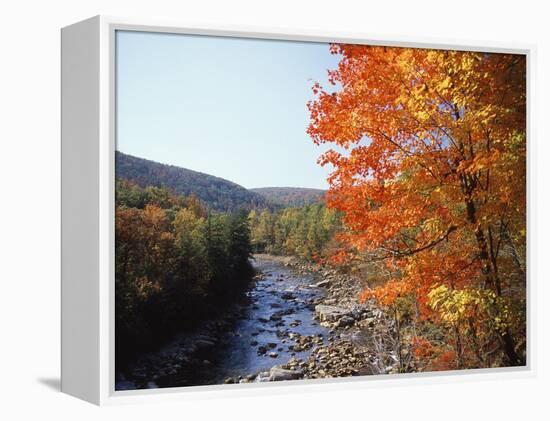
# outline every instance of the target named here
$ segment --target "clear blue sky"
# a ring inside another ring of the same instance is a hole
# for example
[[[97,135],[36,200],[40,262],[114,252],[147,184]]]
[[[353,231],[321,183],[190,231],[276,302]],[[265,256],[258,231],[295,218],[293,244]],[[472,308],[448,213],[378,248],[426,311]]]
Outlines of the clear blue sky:
[[[117,149],[132,155],[199,171],[225,178],[247,187],[285,186],[327,188],[326,178],[331,168],[321,168],[315,161],[326,148],[315,146],[306,133],[309,117],[306,104],[312,97],[311,86],[315,80],[325,84],[328,70],[336,67],[339,58],[330,54],[328,44],[131,32],[117,32]]]

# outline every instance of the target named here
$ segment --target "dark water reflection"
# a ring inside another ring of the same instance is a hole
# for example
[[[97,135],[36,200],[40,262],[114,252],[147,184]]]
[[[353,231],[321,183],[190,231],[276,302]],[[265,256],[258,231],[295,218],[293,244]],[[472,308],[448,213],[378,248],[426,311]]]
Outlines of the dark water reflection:
[[[324,289],[315,287],[316,278],[310,273],[298,273],[283,264],[281,260],[268,256],[257,256],[253,263],[259,275],[254,285],[247,293],[245,303],[237,306],[236,317],[226,324],[222,331],[217,331],[214,338],[208,329],[190,334],[181,334],[160,350],[143,357],[125,374],[117,373],[116,390],[162,387],[172,387],[192,385],[222,384],[228,377],[237,378],[252,375],[269,370],[272,366],[287,363],[292,356],[303,359],[308,357],[313,348],[306,350],[294,350],[297,338],[301,336],[315,336],[318,344],[324,343],[328,335],[328,329],[321,326],[313,319],[315,303],[325,294]],[[183,359],[182,355],[187,355],[185,350],[207,340],[215,343],[210,346],[203,347],[193,353],[191,359],[181,364],[177,363],[178,358]]]
[[[311,274],[296,274],[280,263],[271,259],[259,257],[254,263],[257,270],[264,274],[264,279],[260,280],[249,293],[251,301],[242,320],[238,321],[233,331],[228,333],[224,339],[225,344],[218,362],[214,383],[220,383],[226,378],[267,370],[276,364],[285,364],[294,355],[298,358],[306,358],[311,351],[294,352],[290,348],[295,342],[288,336],[296,333],[300,335],[316,336],[321,335],[323,339],[327,337],[328,330],[313,321],[315,301],[324,294],[324,290],[310,286],[316,282]],[[267,353],[258,356],[258,348],[262,346],[267,347]]]

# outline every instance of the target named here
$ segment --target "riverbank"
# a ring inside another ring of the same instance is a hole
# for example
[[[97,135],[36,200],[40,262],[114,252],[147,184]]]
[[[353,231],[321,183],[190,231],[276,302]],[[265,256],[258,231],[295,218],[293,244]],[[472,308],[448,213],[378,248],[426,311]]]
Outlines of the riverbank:
[[[257,381],[266,381],[296,379],[310,379],[393,373],[398,371],[399,360],[391,333],[394,329],[393,322],[378,308],[371,302],[361,304],[358,299],[360,294],[367,286],[363,281],[349,274],[342,274],[336,270],[301,261],[292,257],[269,256],[298,274],[312,273],[317,282],[310,287],[325,289],[326,294],[315,303],[315,320],[330,330],[326,343],[313,345],[313,351],[306,360],[293,356],[287,363],[280,366],[274,366],[271,370],[260,373],[253,379]],[[307,346],[311,345],[309,338],[298,338],[299,342]]]
[[[273,365],[282,365],[288,363],[292,357],[308,358],[315,346],[327,343],[329,329],[321,325],[314,318],[315,307],[326,294],[325,289],[312,286],[318,279],[310,272],[298,273],[271,256],[256,256],[253,262],[257,272],[249,289],[243,296],[241,301],[230,306],[223,316],[205,322],[196,330],[183,332],[159,349],[142,356],[117,374],[116,390],[162,387],[172,387],[253,381],[261,371],[269,370]]]
[[[257,272],[250,289],[243,296],[241,301],[229,307],[222,317],[207,321],[195,331],[181,333],[160,349],[142,356],[123,372],[117,372],[116,390],[164,387],[174,387],[229,383],[240,383],[353,376],[395,372],[397,359],[388,345],[392,324],[372,303],[359,304],[358,297],[364,286],[358,278],[330,269],[303,262],[295,258],[256,254],[254,263]]]

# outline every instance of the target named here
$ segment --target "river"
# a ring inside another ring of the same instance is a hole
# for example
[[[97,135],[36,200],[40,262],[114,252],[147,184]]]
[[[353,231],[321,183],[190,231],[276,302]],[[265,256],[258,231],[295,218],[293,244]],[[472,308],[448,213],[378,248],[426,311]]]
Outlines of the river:
[[[282,259],[263,255],[254,257],[253,264],[257,272],[256,281],[246,295],[244,302],[235,306],[226,319],[209,322],[205,328],[193,333],[181,334],[161,349],[145,356],[132,366],[130,373],[117,373],[116,390],[127,389],[202,385],[252,381],[258,373],[269,370],[273,366],[287,363],[291,357],[306,359],[315,347],[326,343],[329,335],[328,329],[319,325],[315,319],[315,305],[326,293],[324,289],[314,285],[318,281],[312,273],[296,272],[284,264]],[[307,336],[306,345],[299,340]]]

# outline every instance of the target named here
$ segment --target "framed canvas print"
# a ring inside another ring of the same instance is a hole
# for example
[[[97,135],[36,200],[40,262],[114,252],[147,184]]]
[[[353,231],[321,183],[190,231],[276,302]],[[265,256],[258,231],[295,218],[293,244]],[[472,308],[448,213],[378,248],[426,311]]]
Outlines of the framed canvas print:
[[[439,375],[510,376],[532,371],[530,352],[527,199],[530,48],[488,45],[442,44],[351,35],[277,31],[232,27],[207,28],[96,17],[62,29],[62,391],[98,404],[188,396],[195,393],[270,393],[273,387],[299,389],[365,385],[372,379],[391,381],[436,381]]]

